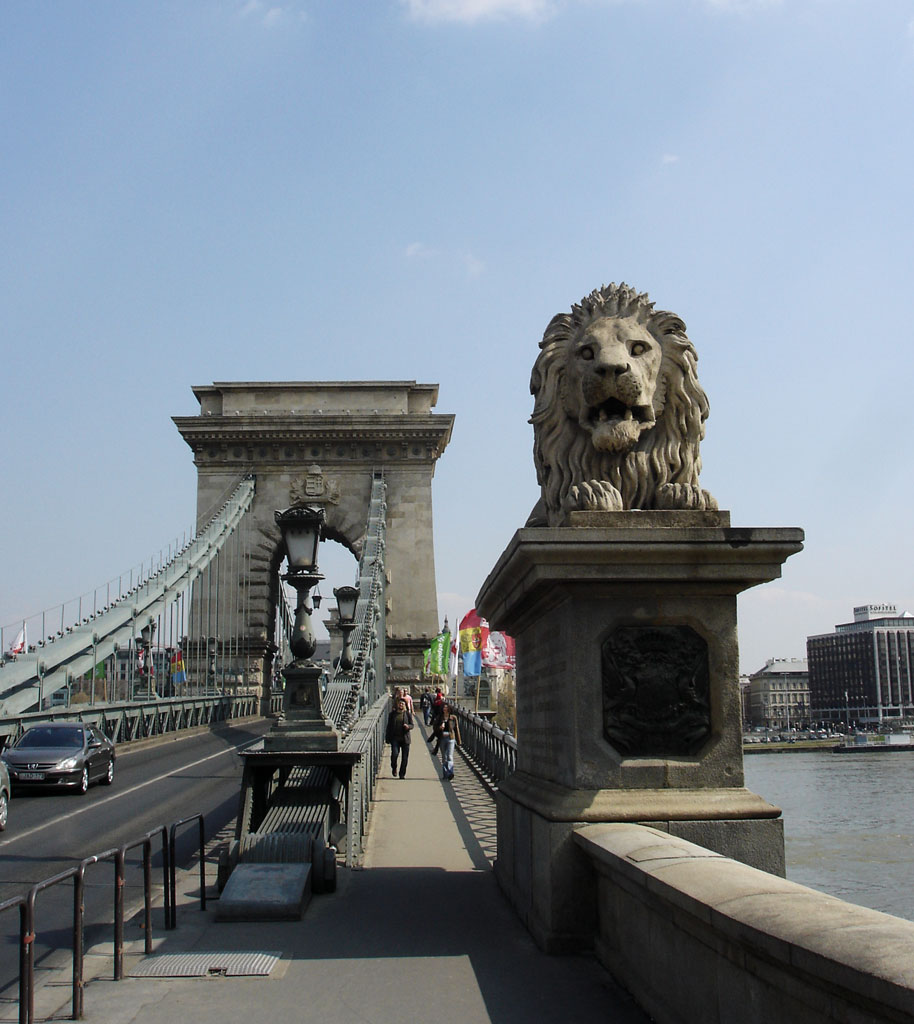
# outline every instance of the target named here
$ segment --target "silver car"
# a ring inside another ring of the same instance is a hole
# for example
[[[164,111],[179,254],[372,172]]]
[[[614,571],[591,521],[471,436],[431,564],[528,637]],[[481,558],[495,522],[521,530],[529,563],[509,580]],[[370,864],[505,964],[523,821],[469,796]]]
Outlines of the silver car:
[[[27,728],[13,745],[5,749],[0,756],[8,769],[13,788],[20,790],[28,787],[73,788],[84,794],[93,781],[111,785],[114,777],[115,748],[105,735],[94,727],[82,722],[63,721],[36,724]]]

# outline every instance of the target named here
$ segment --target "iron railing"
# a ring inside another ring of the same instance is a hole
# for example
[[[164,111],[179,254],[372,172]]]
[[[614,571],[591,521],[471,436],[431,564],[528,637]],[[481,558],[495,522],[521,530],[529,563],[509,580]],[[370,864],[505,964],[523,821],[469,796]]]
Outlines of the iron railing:
[[[357,584],[359,595],[356,611],[356,625],[352,638],[354,663],[351,670],[337,669],[324,697],[324,710],[344,737],[386,690],[386,595],[385,555],[386,539],[386,485],[381,472],[376,472],[373,479],[367,527],[362,546]]]
[[[353,765],[346,800],[345,816],[346,826],[346,867],[354,867],[361,862],[369,813],[384,749],[386,724],[390,704],[388,695],[379,696],[366,714],[359,718],[345,740],[344,749],[362,753],[360,760]]]
[[[517,741],[514,736],[502,730],[483,717],[458,707],[456,711],[459,718],[462,743],[462,747],[479,769],[496,785],[516,769]]]
[[[84,969],[84,884],[87,867],[110,860],[114,863],[113,915],[114,958],[113,977],[116,982],[124,978],[124,939],[126,856],[133,849],[142,845],[144,903],[144,950],[147,955],[152,952],[152,843],[155,837],[161,836],[165,927],[174,928],[176,924],[175,832],[184,823],[199,820],[199,857],[201,868],[201,909],[205,909],[205,853],[202,815],[195,815],[175,823],[171,827],[161,826],[130,842],[83,859],[76,865],[33,885],[27,893],[0,903],[0,913],[18,908],[20,921],[19,934],[19,975],[18,980],[19,1024],[34,1024],[35,978],[34,945],[36,934],[36,901],[40,892],[73,879],[73,905],[71,1006],[73,1019],[81,1019],[83,1015]]]
[[[200,726],[207,726],[261,715],[261,698],[256,694],[227,694],[213,697],[183,697],[100,705],[79,705],[40,712],[33,712],[0,719],[0,749],[14,742],[29,725],[39,721],[82,721],[99,729],[115,744],[166,734]],[[271,694],[271,709],[275,703]]]

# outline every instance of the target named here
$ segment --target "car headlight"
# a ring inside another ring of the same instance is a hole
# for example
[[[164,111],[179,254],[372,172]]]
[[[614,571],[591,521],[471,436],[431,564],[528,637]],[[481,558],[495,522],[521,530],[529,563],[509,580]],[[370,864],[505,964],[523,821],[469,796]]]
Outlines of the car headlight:
[[[66,759],[60,762],[55,767],[60,770],[71,770],[76,768],[79,763],[79,758],[74,756]]]

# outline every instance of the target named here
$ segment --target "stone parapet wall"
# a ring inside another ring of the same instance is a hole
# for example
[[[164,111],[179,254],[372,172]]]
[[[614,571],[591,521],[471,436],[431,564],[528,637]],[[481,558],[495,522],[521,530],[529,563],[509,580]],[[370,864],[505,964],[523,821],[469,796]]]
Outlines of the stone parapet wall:
[[[574,840],[592,866],[596,880],[597,954],[603,964],[659,1024],[766,1024],[792,1022],[814,1024],[836,1021],[910,1022],[914,1017],[914,923],[860,907],[753,868],[654,829],[632,824],[599,824],[576,828]]]

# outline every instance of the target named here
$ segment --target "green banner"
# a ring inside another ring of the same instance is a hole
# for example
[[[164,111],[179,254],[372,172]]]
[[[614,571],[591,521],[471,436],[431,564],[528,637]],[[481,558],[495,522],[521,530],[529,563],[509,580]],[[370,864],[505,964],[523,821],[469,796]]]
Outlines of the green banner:
[[[450,631],[445,631],[437,635],[432,641],[429,651],[429,664],[428,673],[434,675],[446,675],[449,667],[450,641]]]

